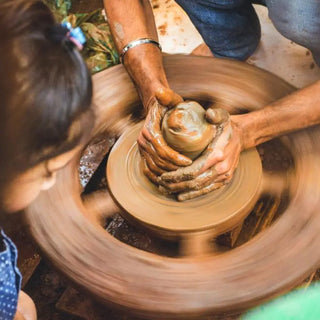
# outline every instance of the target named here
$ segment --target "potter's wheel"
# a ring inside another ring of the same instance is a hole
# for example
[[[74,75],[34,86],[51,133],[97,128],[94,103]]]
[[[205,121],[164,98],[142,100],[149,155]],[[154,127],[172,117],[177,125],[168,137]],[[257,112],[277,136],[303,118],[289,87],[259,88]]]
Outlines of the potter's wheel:
[[[127,218],[132,219],[163,235],[172,237],[191,232],[200,232],[211,229],[213,236],[229,230],[246,216],[255,204],[261,183],[262,173],[262,167],[260,158],[256,149],[247,150],[241,154],[239,164],[231,182],[227,185],[206,195],[184,202],[178,202],[174,196],[167,196],[160,193],[157,187],[148,180],[143,173],[139,151],[136,141],[143,124],[143,121],[125,131],[113,148],[109,156],[107,167],[107,179],[111,194],[124,211]]]
[[[89,208],[83,200],[78,174],[80,156],[58,173],[56,185],[52,189],[42,192],[36,201],[27,209],[26,217],[35,240],[53,264],[79,287],[93,294],[100,302],[127,310],[139,317],[153,319],[204,319],[215,313],[248,308],[292,288],[313,272],[320,264],[319,242],[320,238],[320,168],[318,160],[320,156],[320,126],[285,136],[283,140],[293,158],[294,166],[291,172],[283,174],[263,172],[261,189],[264,194],[289,194],[289,202],[282,215],[268,228],[243,245],[225,253],[202,256],[176,257],[166,257],[134,248],[118,240],[92,221]],[[217,105],[226,106],[231,114],[257,110],[290,93],[294,90],[289,84],[269,73],[244,63],[219,59],[202,58],[191,56],[164,56],[164,65],[171,88],[189,100],[213,102]],[[116,66],[94,76],[94,105],[97,118],[90,140],[95,142],[103,137],[114,137],[121,127],[128,128],[140,102],[134,86],[122,66]],[[115,212],[106,208],[98,218],[106,218]],[[196,244],[200,237],[191,237],[189,244]],[[124,183],[122,188],[126,191]]]

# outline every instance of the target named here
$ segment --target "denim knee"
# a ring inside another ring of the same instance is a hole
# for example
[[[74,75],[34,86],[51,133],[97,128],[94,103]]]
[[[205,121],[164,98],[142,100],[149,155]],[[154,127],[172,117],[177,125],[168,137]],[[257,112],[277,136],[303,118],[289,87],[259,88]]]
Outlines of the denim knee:
[[[259,20],[253,7],[248,1],[238,0],[201,0],[197,1],[183,0],[176,0],[177,3],[184,9],[210,49],[216,57],[225,57],[240,60],[245,60],[254,52],[260,40],[261,33]]]
[[[316,61],[319,65],[320,59],[320,0],[307,0],[309,1],[301,0],[265,0],[269,11],[269,16],[277,30],[284,36],[292,41],[309,49],[313,52]]]

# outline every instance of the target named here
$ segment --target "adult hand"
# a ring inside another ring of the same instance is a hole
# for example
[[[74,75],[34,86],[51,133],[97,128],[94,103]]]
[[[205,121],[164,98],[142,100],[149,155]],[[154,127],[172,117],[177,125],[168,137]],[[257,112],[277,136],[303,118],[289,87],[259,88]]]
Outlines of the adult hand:
[[[178,200],[182,201],[194,198],[219,188],[230,181],[239,160],[239,155],[242,150],[241,133],[236,124],[229,115],[225,109],[208,109],[206,113],[207,121],[214,125],[218,125],[218,133],[201,156],[188,166],[171,172],[166,172],[161,175],[157,181],[160,186],[161,191],[165,193],[174,193],[178,194]]]
[[[156,90],[155,95],[147,105],[147,114],[145,122],[138,139],[138,142],[140,153],[143,159],[144,169],[144,174],[152,181],[157,184],[158,176],[168,171],[176,170],[182,166],[187,166],[191,164],[192,160],[169,147],[163,137],[161,130],[161,121],[168,108],[172,107],[183,101],[181,97],[170,89],[162,87],[162,88]]]

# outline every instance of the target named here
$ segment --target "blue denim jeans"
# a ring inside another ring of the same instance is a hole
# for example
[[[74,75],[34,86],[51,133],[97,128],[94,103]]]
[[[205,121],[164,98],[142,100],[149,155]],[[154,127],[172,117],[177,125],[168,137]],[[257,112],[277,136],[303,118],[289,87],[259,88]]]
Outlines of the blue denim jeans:
[[[255,50],[260,40],[261,33],[259,20],[255,11],[252,5],[254,3],[265,5],[269,11],[269,16],[277,30],[285,37],[309,49],[312,53],[316,62],[320,67],[320,0],[210,0],[175,0],[186,12],[202,36],[204,40],[216,57],[226,57],[241,60],[247,59]]]

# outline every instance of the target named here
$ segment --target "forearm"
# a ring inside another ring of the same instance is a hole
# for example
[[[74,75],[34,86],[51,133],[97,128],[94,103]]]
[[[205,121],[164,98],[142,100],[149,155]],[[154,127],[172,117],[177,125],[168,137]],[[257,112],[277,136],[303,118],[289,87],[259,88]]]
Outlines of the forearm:
[[[284,134],[318,124],[320,124],[320,81],[319,81],[311,85],[277,101],[270,105],[260,110],[255,111],[248,114],[234,116],[232,117],[235,125],[241,133],[242,145],[242,149],[250,148]]]
[[[149,0],[105,0],[104,3],[110,26],[115,42],[117,48],[119,52],[131,41],[141,38],[150,38],[158,41],[158,38],[153,13]],[[125,55],[124,60],[124,64],[128,72],[140,90],[142,101],[146,104],[154,94],[155,91],[159,86],[168,87],[168,85],[162,64],[162,56],[159,48],[151,44],[144,44],[130,49]]]
[[[119,51],[129,42],[138,38],[152,38],[156,41],[158,39],[152,10],[149,0],[103,0],[111,30],[113,34],[116,46]]]

